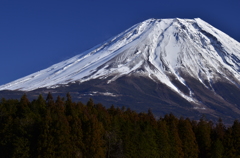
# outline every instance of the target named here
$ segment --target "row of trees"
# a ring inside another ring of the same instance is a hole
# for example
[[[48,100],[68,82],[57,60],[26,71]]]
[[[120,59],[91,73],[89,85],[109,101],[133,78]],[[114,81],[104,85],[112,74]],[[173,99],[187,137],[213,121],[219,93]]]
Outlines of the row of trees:
[[[194,158],[198,157],[203,158],[239,157],[240,153],[240,123],[236,120],[231,127],[226,128],[220,119],[217,125],[203,119],[199,121],[191,120],[187,118],[177,118],[171,114],[167,115],[157,120],[149,109],[148,113],[137,113],[129,109],[111,107],[107,109],[102,104],[95,104],[91,98],[85,105],[80,102],[76,103],[71,101],[71,97],[68,93],[66,99],[58,97],[55,101],[50,93],[45,100],[41,95],[37,99],[30,102],[24,94],[20,101],[16,100],[7,100],[3,98],[0,103],[0,157],[6,158],[9,157],[19,158],[24,157],[65,157],[71,157],[96,158],[100,157],[113,158],[132,157],[175,158]]]

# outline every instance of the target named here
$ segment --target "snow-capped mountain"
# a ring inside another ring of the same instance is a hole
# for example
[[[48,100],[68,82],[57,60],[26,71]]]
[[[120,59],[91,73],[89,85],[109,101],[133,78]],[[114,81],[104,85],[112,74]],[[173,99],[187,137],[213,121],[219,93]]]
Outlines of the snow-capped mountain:
[[[224,83],[230,92],[234,88],[234,92],[239,91],[240,81],[240,43],[230,37],[199,18],[193,19],[176,19],[150,19],[135,25],[132,27],[106,42],[78,55],[42,70],[7,84],[0,86],[0,90],[34,91],[40,88],[55,89],[61,87],[65,87],[74,84],[85,84],[91,81],[99,80],[104,81],[107,86],[112,85],[124,77],[133,78],[144,78],[149,82],[159,83],[192,105],[192,109],[201,110],[211,109],[207,103],[222,99],[222,104],[231,104],[231,109],[240,115],[240,111],[237,102],[233,103],[223,95],[220,83]],[[123,95],[121,91],[115,89],[115,94],[108,92],[102,88],[102,92],[88,92],[88,94],[110,94],[114,97]],[[199,89],[213,98],[207,101],[199,93]],[[132,79],[133,84],[138,84]],[[152,87],[153,91],[157,87]]]

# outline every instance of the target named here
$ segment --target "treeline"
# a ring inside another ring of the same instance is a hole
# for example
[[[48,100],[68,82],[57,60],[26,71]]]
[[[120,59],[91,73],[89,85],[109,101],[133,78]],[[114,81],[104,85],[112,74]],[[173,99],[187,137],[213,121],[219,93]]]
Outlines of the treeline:
[[[165,116],[157,120],[149,109],[148,113],[137,113],[129,109],[115,107],[113,106],[107,109],[101,104],[95,104],[91,98],[86,105],[80,102],[72,102],[68,93],[66,99],[58,97],[55,101],[50,93],[45,100],[40,94],[37,99],[30,102],[24,94],[20,100],[7,100],[3,98],[0,102],[0,157],[5,158],[11,157],[12,158],[30,157],[49,158],[57,157],[70,158],[80,157],[87,158],[121,158],[125,157],[132,158],[198,158],[230,158],[239,157],[240,153],[240,123],[236,120],[231,127],[226,128],[220,119],[215,126],[212,122],[207,121],[203,118],[198,121],[191,120],[187,118],[176,118],[172,113]]]

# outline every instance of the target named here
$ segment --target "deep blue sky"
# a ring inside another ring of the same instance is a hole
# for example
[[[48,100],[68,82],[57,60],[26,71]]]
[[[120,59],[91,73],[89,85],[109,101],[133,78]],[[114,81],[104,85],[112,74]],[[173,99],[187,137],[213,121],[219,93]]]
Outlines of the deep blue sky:
[[[240,0],[146,0],[40,0],[0,0],[0,7],[0,75],[0,85],[7,83],[14,80],[45,68],[63,60],[67,59],[84,51],[114,36],[135,24],[150,18],[194,18],[198,17],[202,19],[231,36],[238,41],[240,41]]]

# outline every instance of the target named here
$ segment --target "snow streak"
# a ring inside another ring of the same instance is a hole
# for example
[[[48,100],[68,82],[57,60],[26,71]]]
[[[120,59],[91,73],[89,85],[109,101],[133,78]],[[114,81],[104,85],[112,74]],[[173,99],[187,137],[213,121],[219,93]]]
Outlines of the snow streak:
[[[190,101],[194,101],[191,96],[193,94],[189,88],[190,95],[183,94],[171,81],[172,77],[187,87],[184,76],[188,75],[200,81],[205,87],[210,88],[212,83],[224,78],[230,82],[239,85],[240,75],[240,43],[230,37],[224,33],[198,18],[194,19],[177,19],[149,19],[134,26],[106,42],[78,55],[54,65],[48,68],[22,78],[4,85],[0,86],[0,90],[15,90],[30,91],[36,89],[45,87],[50,88],[54,88],[58,86],[76,82],[83,82],[98,78],[103,79],[111,77],[107,82],[110,83],[124,75],[137,75],[149,77],[155,81],[159,81],[166,85],[186,99]]]

